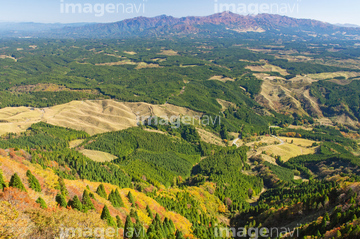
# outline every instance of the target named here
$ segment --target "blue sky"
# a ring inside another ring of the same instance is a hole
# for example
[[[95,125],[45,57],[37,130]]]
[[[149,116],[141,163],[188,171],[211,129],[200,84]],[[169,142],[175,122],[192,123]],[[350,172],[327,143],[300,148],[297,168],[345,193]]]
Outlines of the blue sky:
[[[246,14],[259,12],[274,13],[299,18],[309,18],[334,23],[350,23],[360,25],[360,0],[354,0],[259,0],[250,1],[248,0],[29,0],[13,0],[9,1],[2,1],[0,12],[0,21],[23,22],[39,22],[52,23],[59,22],[63,23],[80,22],[112,22],[134,17],[139,16],[145,16],[150,17],[163,14],[170,15],[177,17],[188,16],[202,16],[209,15],[224,9],[228,6],[236,12]],[[72,8],[69,4],[79,4],[73,13]]]

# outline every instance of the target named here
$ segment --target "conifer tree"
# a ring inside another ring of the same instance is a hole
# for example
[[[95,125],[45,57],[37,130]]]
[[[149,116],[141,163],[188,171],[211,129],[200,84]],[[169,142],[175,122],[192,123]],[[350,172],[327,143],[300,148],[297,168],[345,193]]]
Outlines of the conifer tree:
[[[32,189],[37,192],[41,192],[41,186],[39,182],[36,177],[32,174],[30,170],[28,170],[26,174],[28,178],[29,186]]]
[[[133,204],[134,207],[135,201],[135,200],[130,190],[127,196],[129,200],[129,202]]]
[[[185,239],[182,232],[178,230],[177,230],[175,235],[176,237],[176,239]]]
[[[20,189],[21,191],[25,191],[26,192],[25,186],[23,184],[20,178],[16,172],[11,178],[9,185],[9,187],[12,187]]]
[[[115,191],[115,196],[117,200],[119,208],[120,207],[124,207],[125,206],[120,194],[117,188]]]
[[[140,222],[139,220],[138,220],[135,225],[134,228],[134,234],[132,238],[135,239],[144,239],[146,236],[145,232],[146,232],[144,228]]]
[[[124,231],[124,235],[123,236],[128,239],[133,238],[134,230],[134,226],[129,215],[127,215],[125,225]]]
[[[117,215],[116,218],[117,227],[120,228],[122,228],[124,226],[120,217]]]
[[[47,205],[45,201],[40,197],[36,200],[36,203],[40,204],[40,207],[43,209],[47,209]]]
[[[109,226],[115,227],[117,226],[110,214],[108,207],[105,204],[101,214],[101,219],[105,221],[106,221]]]
[[[110,191],[112,192],[110,193],[108,199],[114,207],[117,207],[115,208],[119,207],[119,204],[114,191]]]
[[[83,207],[83,211],[86,212],[89,210],[95,209],[95,208],[92,202],[88,192],[87,190],[84,190],[82,200]]]
[[[146,210],[148,214],[148,216],[152,219],[153,219],[153,215],[149,206],[150,205],[147,205]]]
[[[107,194],[106,193],[105,188],[103,184],[100,184],[97,189],[96,192],[98,195],[106,199],[108,198]]]
[[[60,190],[62,195],[67,196],[68,196],[68,191],[65,184],[64,179],[61,177],[59,177],[58,182],[59,180],[59,184]]]
[[[55,199],[59,206],[62,207],[67,207],[67,205],[64,195],[60,194],[57,194],[56,199]]]
[[[4,179],[2,170],[0,168],[0,190],[3,190],[6,186],[7,188],[6,182],[5,184],[5,179]]]
[[[77,195],[75,195],[73,199],[74,200],[69,201],[68,206],[71,206],[71,208],[79,211],[82,211],[83,206],[82,205],[82,204]]]

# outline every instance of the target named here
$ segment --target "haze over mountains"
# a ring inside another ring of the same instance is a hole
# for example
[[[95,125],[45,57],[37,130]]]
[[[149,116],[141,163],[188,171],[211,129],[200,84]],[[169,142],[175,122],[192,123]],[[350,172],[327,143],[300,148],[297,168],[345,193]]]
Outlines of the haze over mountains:
[[[269,33],[276,34],[282,33],[289,36],[293,34],[324,36],[329,38],[348,38],[352,39],[357,38],[360,34],[360,29],[346,25],[334,25],[315,20],[303,19],[298,19],[284,16],[268,14],[250,15],[245,16],[229,12],[225,12],[203,17],[187,17],[177,18],[170,16],[163,15],[151,18],[141,17],[134,18],[112,23],[96,23],[86,24],[82,23],[74,24],[38,24],[34,23],[12,24],[9,25],[5,23],[0,24],[0,31],[7,30],[6,34],[2,34],[3,37],[45,37],[68,38],[119,38],[139,36],[149,36],[151,37],[194,34],[205,35],[239,34],[247,32]]]

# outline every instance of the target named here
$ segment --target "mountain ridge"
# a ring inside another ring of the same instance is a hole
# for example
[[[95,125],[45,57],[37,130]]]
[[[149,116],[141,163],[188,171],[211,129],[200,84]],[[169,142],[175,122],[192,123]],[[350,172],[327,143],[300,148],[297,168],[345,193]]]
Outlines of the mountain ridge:
[[[230,12],[214,13],[208,16],[190,16],[177,18],[172,16],[163,15],[152,17],[144,17],[142,16],[115,22],[109,23],[69,24],[64,24],[63,28],[60,27],[43,26],[37,31],[32,28],[33,33],[23,30],[22,32],[10,31],[9,37],[25,36],[36,37],[75,38],[102,38],[147,37],[170,36],[176,35],[180,36],[192,34],[192,35],[201,34],[219,34],[217,35],[253,32],[267,32],[276,34],[283,33],[287,33],[290,37],[292,33],[309,34],[321,34],[326,36],[343,37],[343,35],[360,35],[360,29],[343,26],[339,26],[317,20],[307,19],[300,19],[274,14],[241,15]]]

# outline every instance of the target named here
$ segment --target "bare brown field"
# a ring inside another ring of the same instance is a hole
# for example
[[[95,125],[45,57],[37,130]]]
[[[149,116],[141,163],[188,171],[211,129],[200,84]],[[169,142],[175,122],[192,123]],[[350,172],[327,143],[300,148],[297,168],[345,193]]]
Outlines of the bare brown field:
[[[125,60],[116,62],[100,63],[94,65],[101,66],[110,66],[125,65],[137,65],[138,63],[130,61],[131,60]]]
[[[315,80],[319,80],[330,79],[337,77],[345,77],[347,79],[353,77],[358,77],[360,76],[360,72],[345,72],[341,71],[341,72],[322,73],[316,74],[309,74],[308,76],[313,79]]]
[[[150,68],[158,68],[163,66],[159,66],[158,64],[151,64],[153,63],[149,64],[144,62],[140,62],[135,69],[139,69]]]
[[[287,143],[290,143],[292,140],[294,145],[301,146],[305,147],[312,146],[313,143],[315,143],[315,141],[306,139],[299,138],[285,137],[278,137],[282,140]]]
[[[284,55],[276,55],[275,57],[279,59],[285,59],[291,62],[305,62],[312,61],[315,59],[313,58],[308,56],[304,56],[298,55],[300,56]]]
[[[333,123],[329,118],[323,117],[322,118],[316,119],[316,122],[320,123],[320,125],[333,126],[335,125]]]
[[[154,58],[150,60],[160,62],[163,62],[167,60],[163,58]]]
[[[214,76],[209,79],[210,80],[217,80],[223,82],[231,81],[235,81],[236,80],[228,77],[220,76]]]
[[[0,135],[2,135],[8,133],[18,133],[23,132],[32,125],[32,124],[40,121],[42,117],[43,113],[40,109],[34,109],[26,107],[18,107],[14,108],[12,107],[8,107],[6,108],[0,109]]]
[[[109,162],[117,158],[117,157],[108,153],[99,151],[85,149],[78,151],[80,152],[87,157],[94,161],[99,162]]]
[[[156,133],[163,134],[167,134],[167,133],[160,130],[150,129],[148,128],[144,128],[145,131]]]
[[[23,132],[34,123],[42,121],[55,125],[84,131],[92,135],[105,132],[116,131],[137,126],[137,116],[153,116],[166,117],[186,115],[193,117],[201,117],[203,113],[199,113],[186,108],[168,104],[160,105],[156,105],[140,102],[135,103],[131,102],[119,102],[112,100],[89,100],[85,101],[73,101],[69,103],[42,109],[36,109],[24,107],[13,107],[0,109],[0,133],[3,134],[10,132],[18,133]]]
[[[84,142],[84,140],[83,139],[79,139],[77,140],[73,140],[69,142],[69,148],[75,148]]]
[[[150,64],[143,62],[139,62],[139,63],[128,60],[124,60],[122,61],[114,62],[102,63],[96,64],[94,65],[101,66],[110,66],[127,65],[137,65],[135,69],[153,68],[155,68],[162,67],[157,64]]]
[[[262,85],[260,94],[256,98],[257,102],[258,102],[269,109],[272,109],[278,112],[286,112],[290,113],[291,112],[295,112],[301,115],[308,115],[303,109],[301,103],[293,96],[293,92],[284,86],[281,81],[265,80]]]
[[[220,137],[214,134],[203,129],[197,128],[197,130],[200,136],[203,141],[208,143],[217,145],[221,146],[225,146],[225,144]]]
[[[157,54],[161,55],[172,56],[177,56],[178,54],[179,53],[173,50],[163,50],[159,53]]]
[[[301,126],[289,125],[288,128],[293,129],[301,129],[309,131],[312,131],[314,129],[311,127]]]
[[[17,59],[11,56],[4,55],[0,55],[0,59],[11,59],[15,61],[16,63],[17,61]]]
[[[310,154],[314,154],[316,151],[316,147],[312,148],[308,148],[292,144],[284,143],[286,144],[280,145],[272,145],[258,148],[257,152],[256,150],[256,155],[260,155],[263,151],[265,151],[267,155],[277,155],[281,156],[281,159],[286,162],[287,161],[291,158],[302,155]]]
[[[262,136],[260,141],[252,142],[245,144],[253,149],[248,152],[248,157],[258,155],[262,155],[263,159],[273,164],[277,164],[275,160],[271,155],[276,156],[281,156],[282,161],[288,161],[289,159],[300,155],[313,154],[316,152],[317,147],[310,147],[315,141],[308,140],[304,139],[283,137],[278,137],[285,142],[282,144],[274,144],[280,141],[273,137]],[[259,145],[260,142],[269,144],[266,146],[262,146],[254,148],[255,144]],[[294,140],[294,143],[291,144],[291,140]],[[267,154],[262,154],[264,152]]]
[[[236,104],[235,104],[231,102],[220,99],[216,99],[218,103],[222,106],[222,111],[224,111],[230,107],[236,107]]]
[[[124,51],[125,54],[134,55],[138,54],[137,53],[133,51]]]
[[[281,73],[279,74],[286,76],[284,75],[289,75],[287,71],[284,69],[280,68],[280,67],[269,64],[266,64],[262,66],[249,66],[245,67],[245,68],[255,72],[276,72]]]
[[[333,122],[344,125],[349,126],[354,128],[358,128],[358,124],[359,124],[358,122],[352,119],[348,116],[345,114],[341,114],[343,115],[332,117],[331,119]]]

